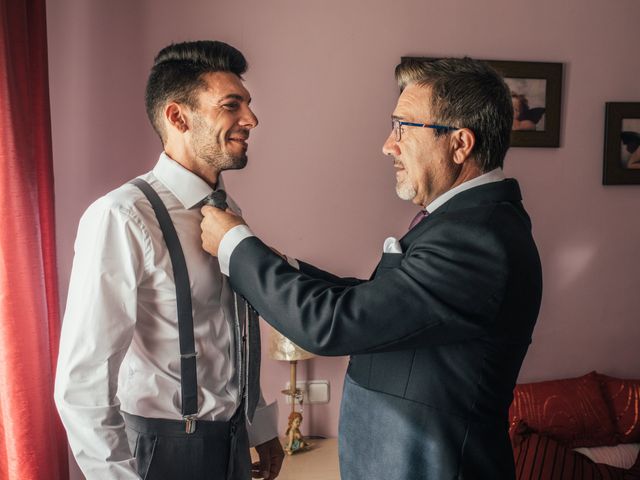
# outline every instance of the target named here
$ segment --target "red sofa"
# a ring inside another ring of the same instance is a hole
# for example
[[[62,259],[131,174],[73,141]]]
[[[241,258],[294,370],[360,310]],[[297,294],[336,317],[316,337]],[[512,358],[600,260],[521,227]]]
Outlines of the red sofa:
[[[585,479],[640,480],[640,458],[637,454],[640,442],[640,380],[620,379],[592,372],[582,377],[517,385],[510,411],[510,432],[516,465],[517,480],[560,480]],[[603,463],[602,456],[609,464]],[[611,448],[595,448],[591,447],[615,447]],[[573,450],[580,447],[580,451]]]

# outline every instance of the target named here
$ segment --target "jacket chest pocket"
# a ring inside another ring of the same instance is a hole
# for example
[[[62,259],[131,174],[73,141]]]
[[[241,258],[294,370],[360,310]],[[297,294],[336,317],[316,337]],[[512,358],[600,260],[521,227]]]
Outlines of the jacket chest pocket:
[[[400,253],[383,253],[382,257],[374,273],[373,278],[391,270],[399,267],[401,263],[404,258],[404,254]]]

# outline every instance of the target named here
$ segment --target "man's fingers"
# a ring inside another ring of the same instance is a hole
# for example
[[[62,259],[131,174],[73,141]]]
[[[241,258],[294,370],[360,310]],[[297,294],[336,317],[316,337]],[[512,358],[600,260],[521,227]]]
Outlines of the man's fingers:
[[[278,476],[280,472],[284,458],[284,452],[278,442],[277,448],[272,449],[270,459],[269,480],[275,480]]]
[[[230,209],[224,210],[224,211],[215,207],[204,205],[201,209],[204,224],[210,224],[212,228],[221,228],[227,230],[233,226],[245,223],[242,217],[238,215]]]
[[[233,213],[228,209],[224,211],[216,207],[208,205],[204,205],[201,209],[202,215],[206,218],[211,218],[218,219],[223,218],[225,213]]]
[[[280,472],[282,466],[282,462],[283,458],[278,461],[273,461],[271,464],[271,476],[269,477],[271,480],[276,479]]]
[[[214,207],[207,205],[205,205],[201,207],[201,214],[202,212],[203,216],[207,216],[208,213],[214,214],[215,211],[220,209],[217,209]]]
[[[279,473],[284,457],[284,452],[280,443],[277,437],[274,438],[255,447],[259,457],[259,462],[252,463],[252,475],[256,478],[262,478],[266,480],[275,480]]]
[[[260,462],[253,462],[251,466],[251,474],[252,478],[262,478],[261,474],[260,473]]]
[[[271,468],[271,452],[268,454],[260,457],[260,474],[262,478],[267,479],[271,479],[272,477],[270,476]]]
[[[225,211],[206,205],[200,208],[203,216],[200,226],[202,231],[201,237],[203,249],[214,256],[218,256],[218,252],[220,244],[227,232],[236,226],[245,224],[244,220],[229,209]]]
[[[275,465],[270,462],[270,459],[265,459],[268,461],[262,461],[262,458],[261,461],[252,463],[252,477],[266,480],[275,479],[279,471],[279,468],[274,472]]]
[[[205,217],[208,213],[218,218],[223,217],[225,213],[234,216],[238,217],[229,207],[225,210],[215,207],[208,205],[203,205],[201,208],[201,212]]]

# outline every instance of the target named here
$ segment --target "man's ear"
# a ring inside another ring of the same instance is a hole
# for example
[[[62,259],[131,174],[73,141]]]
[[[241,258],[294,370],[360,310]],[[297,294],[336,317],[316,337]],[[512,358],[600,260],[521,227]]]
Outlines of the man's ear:
[[[164,111],[164,115],[165,119],[169,125],[177,130],[182,133],[186,132],[189,128],[189,118],[185,106],[175,102],[171,102],[166,105]]]
[[[475,145],[475,134],[469,128],[462,128],[451,132],[451,142],[453,153],[453,159],[456,164],[461,165],[472,155],[472,152]]]

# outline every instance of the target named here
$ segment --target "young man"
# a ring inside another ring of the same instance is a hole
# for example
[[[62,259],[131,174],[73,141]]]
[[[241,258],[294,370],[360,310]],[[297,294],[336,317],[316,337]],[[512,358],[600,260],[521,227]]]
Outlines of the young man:
[[[276,479],[284,455],[277,438],[275,405],[267,406],[261,398],[257,408],[247,408],[246,416],[253,419],[247,436],[244,407],[250,405],[242,381],[239,330],[248,312],[220,272],[218,262],[200,250],[200,227],[202,201],[221,185],[220,172],[246,166],[249,133],[258,123],[249,105],[251,98],[240,77],[248,67],[241,52],[223,42],[201,41],[169,45],[158,54],[148,80],[146,95],[147,113],[165,148],[155,168],[141,177],[158,196],[176,230],[187,271],[179,274],[150,201],[138,186],[127,183],[94,202],[81,218],[75,247],[76,251],[62,331],[55,398],[73,453],[88,479],[250,479],[249,440],[261,457],[255,473],[267,479]],[[187,315],[192,313],[192,327],[180,319],[181,300],[176,283],[186,286]]]
[[[468,58],[403,63],[395,70],[401,91],[392,119],[392,130],[382,149],[394,161],[397,194],[421,208],[408,233],[398,241],[386,242],[382,258],[370,280],[343,279],[301,262],[299,272],[263,244],[234,213],[203,207],[203,248],[220,258],[222,272],[229,275],[231,285],[259,311],[265,320],[306,350],[326,355],[351,355],[342,401],[340,427],[341,479],[388,478],[396,480],[515,479],[513,457],[507,431],[507,415],[516,379],[531,338],[541,299],[541,265],[516,180],[505,178],[501,168],[508,147],[513,115],[509,90],[497,73],[485,64]]]

